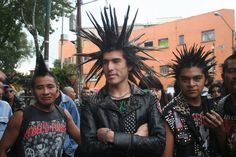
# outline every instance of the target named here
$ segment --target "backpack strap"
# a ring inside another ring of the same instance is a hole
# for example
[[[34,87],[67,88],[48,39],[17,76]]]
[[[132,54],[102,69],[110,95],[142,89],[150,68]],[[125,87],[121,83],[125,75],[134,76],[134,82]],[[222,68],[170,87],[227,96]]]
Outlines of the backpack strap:
[[[67,117],[64,111],[64,109],[59,106],[55,104],[55,107],[57,110],[62,116],[66,122],[67,125],[68,120],[67,122]]]
[[[23,138],[23,136],[29,124],[31,116],[32,116],[30,108],[32,108],[32,106],[28,106],[30,107],[26,107],[23,111],[23,118],[21,126],[20,132]]]

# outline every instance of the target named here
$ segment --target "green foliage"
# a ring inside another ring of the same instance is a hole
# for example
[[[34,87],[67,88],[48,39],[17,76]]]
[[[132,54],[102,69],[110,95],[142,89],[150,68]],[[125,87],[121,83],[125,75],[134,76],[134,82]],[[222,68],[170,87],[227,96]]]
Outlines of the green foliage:
[[[28,91],[31,87],[32,75],[25,75],[21,73],[13,72],[14,73],[9,73],[7,74],[7,78],[5,82],[8,84],[14,84],[15,87],[17,87],[17,91],[19,91],[21,89],[28,89]]]
[[[17,32],[14,34],[10,35],[7,42],[1,47],[0,52],[0,66],[4,72],[9,73],[14,71],[14,70],[20,62],[24,59],[26,59],[31,56],[32,52],[31,45],[28,44],[27,41],[25,33],[21,32]]]
[[[32,26],[33,19],[35,20],[36,29],[40,36],[44,36],[45,32],[44,29],[45,19],[44,21],[45,13],[45,4],[46,0],[5,0],[0,0],[0,32],[0,64],[1,68],[4,72],[9,73],[13,72],[22,59],[26,59],[32,56],[33,52],[32,45],[28,43],[27,37],[23,30],[25,25],[22,18],[21,7],[23,11],[23,16],[28,25]],[[57,20],[63,13],[66,17],[72,12],[74,8],[70,5],[73,5],[67,0],[51,0],[51,17],[50,15],[51,20]],[[34,1],[37,1],[36,6],[35,15],[33,18],[33,5]],[[51,27],[51,33],[53,30]]]
[[[62,88],[66,86],[70,86],[71,85],[70,82],[69,77],[73,75],[76,75],[77,77],[77,68],[75,64],[69,64],[63,65],[63,69],[61,69],[61,62],[59,60],[55,60],[54,65],[54,67],[55,68],[51,69],[52,73],[56,76],[60,84],[60,85]]]
[[[51,20],[56,20],[63,15],[65,16],[69,16],[71,12],[75,9],[72,5],[72,3],[68,0],[51,0],[51,17],[50,15]],[[40,36],[44,36],[45,32],[44,25],[45,27],[45,22],[46,6],[46,2],[49,0],[36,0],[35,21],[36,28]],[[33,10],[34,2],[35,0],[19,0],[19,4],[22,9],[23,9],[23,13],[25,20],[27,24],[33,25]],[[51,27],[51,32],[52,34],[53,30]]]
[[[7,73],[13,72],[15,67],[17,67],[17,63],[23,59],[29,57],[31,54],[31,46],[27,41],[26,34],[22,32],[22,26],[17,17],[19,12],[17,12],[17,8],[18,6],[14,4],[14,1],[8,1],[4,0],[0,2],[0,16],[1,14],[0,23],[0,53],[0,66],[3,71]]]

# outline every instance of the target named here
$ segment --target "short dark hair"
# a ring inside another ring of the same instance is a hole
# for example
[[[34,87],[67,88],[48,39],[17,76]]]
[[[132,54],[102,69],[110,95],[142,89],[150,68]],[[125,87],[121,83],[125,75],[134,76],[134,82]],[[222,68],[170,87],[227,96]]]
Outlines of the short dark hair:
[[[31,87],[33,88],[34,87],[36,78],[41,77],[43,77],[48,76],[53,78],[56,84],[58,84],[58,81],[56,77],[50,72],[47,73],[43,74],[45,75],[34,75],[31,82]]]
[[[209,71],[212,67],[216,65],[215,58],[212,53],[214,52],[210,51],[204,51],[204,46],[199,46],[199,47],[195,44],[188,49],[186,45],[183,46],[182,49],[176,49],[178,54],[177,54],[173,52],[174,55],[176,59],[175,60],[171,60],[174,62],[172,66],[171,67],[173,71],[172,72],[170,75],[172,75],[177,80],[182,69],[186,68],[197,67],[201,68],[206,78],[209,74]],[[212,56],[214,57],[211,57]]]
[[[221,92],[221,90],[220,90],[222,86],[221,83],[212,83],[209,88],[209,93],[212,94],[213,90],[212,92],[213,88],[218,87],[219,89],[220,94]]]
[[[229,64],[229,60],[236,60],[236,53],[233,53],[233,54],[229,56],[229,57],[225,59],[224,63],[222,65],[222,69],[223,75],[225,73],[227,69]]]

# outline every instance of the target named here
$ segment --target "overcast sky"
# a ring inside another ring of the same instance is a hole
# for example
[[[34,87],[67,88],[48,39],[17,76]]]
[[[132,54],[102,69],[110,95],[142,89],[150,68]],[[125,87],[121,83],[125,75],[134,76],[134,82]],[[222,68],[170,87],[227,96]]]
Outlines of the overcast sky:
[[[172,17],[183,17],[181,18],[189,17],[201,14],[218,10],[223,9],[232,9],[236,10],[236,0],[106,0],[98,0],[96,1],[82,6],[82,26],[87,27],[92,26],[87,17],[85,12],[90,11],[98,19],[100,19],[100,12],[102,8],[108,4],[111,4],[111,6],[116,8],[117,16],[119,21],[123,21],[124,13],[125,15],[128,5],[132,6],[131,7],[130,14],[131,19],[138,8],[139,10],[138,15],[135,23],[141,24],[150,23],[154,20],[157,20],[161,18]],[[62,29],[61,28],[61,19],[56,23],[52,21],[52,26],[56,31],[50,35],[49,62],[51,67],[54,60],[58,58],[58,43]],[[64,17],[64,28],[63,30],[64,34],[68,34],[69,40],[76,40],[75,34],[69,31],[69,20]],[[35,59],[30,60],[30,61],[22,63],[22,67],[19,67],[20,71],[25,71],[34,69],[35,63]],[[94,0],[83,0],[83,4],[84,3]],[[74,3],[77,0],[73,0]]]

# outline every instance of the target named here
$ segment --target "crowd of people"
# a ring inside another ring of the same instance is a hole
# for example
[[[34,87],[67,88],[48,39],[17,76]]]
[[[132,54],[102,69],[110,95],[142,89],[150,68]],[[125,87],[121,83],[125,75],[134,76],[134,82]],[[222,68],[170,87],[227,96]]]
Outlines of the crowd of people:
[[[90,61],[96,60],[88,75],[87,81],[94,76],[98,76],[97,82],[104,74],[106,79],[105,86],[96,93],[92,93],[85,86],[79,98],[73,88],[68,86],[60,89],[58,80],[47,68],[41,54],[36,57],[36,66],[31,86],[35,102],[30,105],[26,105],[17,98],[14,86],[10,85],[3,85],[7,75],[0,71],[0,99],[0,125],[0,157],[72,157],[76,156],[81,157],[159,157],[236,157],[236,53],[229,56],[222,65],[222,76],[223,82],[213,82],[209,84],[210,69],[217,64],[211,51],[204,51],[204,47],[193,44],[189,48],[185,45],[174,54],[175,58],[171,66],[172,70],[171,74],[175,79],[175,96],[168,99],[162,84],[153,69],[143,61],[153,58],[146,53],[147,49],[137,42],[140,36],[132,40],[129,39],[132,32],[137,12],[129,28],[128,26],[129,6],[122,28],[118,27],[115,10],[110,7],[108,12],[106,8],[101,14],[103,26],[100,26],[92,14],[88,15],[98,34],[81,30],[81,36],[90,41],[100,49],[96,52],[82,55],[90,57]],[[209,89],[207,96],[202,93],[207,85]],[[144,53],[141,57],[139,52]]]

